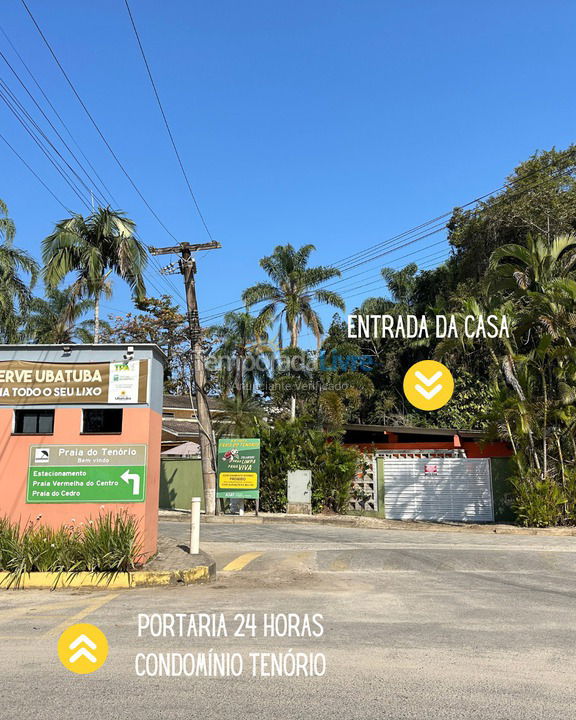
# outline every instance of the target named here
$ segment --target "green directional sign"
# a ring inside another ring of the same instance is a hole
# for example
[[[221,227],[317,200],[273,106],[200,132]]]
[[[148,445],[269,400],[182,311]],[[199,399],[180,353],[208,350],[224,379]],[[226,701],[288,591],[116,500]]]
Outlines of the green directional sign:
[[[145,500],[146,478],[146,445],[32,445],[30,451],[26,498],[26,503],[96,503],[141,502]]]

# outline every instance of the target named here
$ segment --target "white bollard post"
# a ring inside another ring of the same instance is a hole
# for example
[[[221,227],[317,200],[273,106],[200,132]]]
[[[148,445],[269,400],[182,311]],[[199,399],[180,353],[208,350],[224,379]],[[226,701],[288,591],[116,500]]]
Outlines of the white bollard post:
[[[191,517],[190,540],[190,554],[199,554],[200,532],[200,511],[201,497],[193,497],[191,501]]]

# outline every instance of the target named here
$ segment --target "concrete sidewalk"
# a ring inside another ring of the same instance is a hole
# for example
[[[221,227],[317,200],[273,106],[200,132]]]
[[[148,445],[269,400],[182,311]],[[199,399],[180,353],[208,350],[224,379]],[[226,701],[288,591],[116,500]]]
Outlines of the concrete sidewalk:
[[[279,522],[284,523],[310,523],[324,525],[334,525],[346,527],[394,530],[426,531],[460,533],[472,532],[476,533],[555,536],[576,536],[576,527],[549,527],[545,528],[523,527],[510,524],[482,524],[449,522],[441,523],[422,521],[401,521],[358,515],[323,515],[295,515],[279,513],[260,513],[257,517],[253,514],[235,515],[201,516],[202,523],[230,524],[238,523],[249,524],[259,524]],[[161,520],[189,521],[190,512],[182,510],[161,510],[159,516]]]
[[[143,570],[148,571],[163,572],[191,570],[200,566],[209,568],[209,574],[210,578],[214,578],[216,565],[212,557],[202,550],[196,555],[189,555],[189,546],[174,538],[161,533],[158,537],[158,550],[156,556],[144,566]]]

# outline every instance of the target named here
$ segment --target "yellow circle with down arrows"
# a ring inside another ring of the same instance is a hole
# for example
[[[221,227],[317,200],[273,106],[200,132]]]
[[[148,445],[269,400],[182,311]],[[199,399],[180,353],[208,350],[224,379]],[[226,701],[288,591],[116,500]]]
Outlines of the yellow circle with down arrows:
[[[58,656],[64,667],[77,674],[87,674],[98,670],[104,663],[108,654],[108,643],[105,635],[98,627],[87,623],[80,623],[68,627],[61,635],[58,642]]]
[[[454,389],[454,379],[448,368],[441,363],[433,360],[425,360],[417,363],[410,367],[404,376],[403,387],[405,396],[412,405],[421,410],[430,411],[436,410],[442,407],[451,399]]]

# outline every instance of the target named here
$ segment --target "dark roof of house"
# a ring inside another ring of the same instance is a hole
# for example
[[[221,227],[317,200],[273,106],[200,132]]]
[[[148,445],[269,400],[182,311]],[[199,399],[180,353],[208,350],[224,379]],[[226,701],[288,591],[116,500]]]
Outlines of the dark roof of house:
[[[457,435],[463,438],[479,438],[483,436],[484,432],[480,430],[463,430],[455,428],[433,428],[402,426],[374,425],[356,424],[348,424],[344,426],[346,432],[373,433],[385,434],[390,433],[401,435],[417,435],[442,436],[451,437]]]
[[[192,402],[189,395],[173,395],[165,394],[163,397],[163,407],[165,410],[174,409],[196,409],[196,399]],[[221,402],[219,398],[208,396],[208,404],[210,408],[216,410],[221,409]]]
[[[198,424],[196,420],[182,419],[162,418],[162,429],[167,432],[177,437],[187,437],[191,436],[195,437],[199,435]]]

